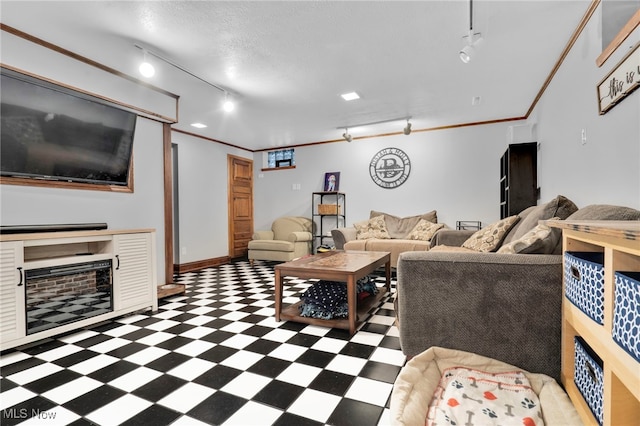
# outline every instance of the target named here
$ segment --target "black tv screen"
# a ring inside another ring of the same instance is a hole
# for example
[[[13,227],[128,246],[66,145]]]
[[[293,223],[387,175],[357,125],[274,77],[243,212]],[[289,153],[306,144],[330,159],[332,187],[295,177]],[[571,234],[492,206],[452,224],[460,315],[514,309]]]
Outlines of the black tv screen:
[[[1,175],[7,177],[30,178],[60,181],[127,186],[137,114],[114,106],[105,100],[1,67],[0,99],[1,103],[0,118],[1,122],[0,157]]]

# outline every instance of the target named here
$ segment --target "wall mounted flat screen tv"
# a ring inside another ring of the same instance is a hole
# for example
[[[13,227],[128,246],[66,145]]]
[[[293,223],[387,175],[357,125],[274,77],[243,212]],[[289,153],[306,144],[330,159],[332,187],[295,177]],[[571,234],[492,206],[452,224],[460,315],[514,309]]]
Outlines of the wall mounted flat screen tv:
[[[0,115],[1,125],[0,154],[1,176],[6,177],[25,178],[106,185],[127,186],[132,155],[133,141],[137,115],[99,98],[1,67],[0,100]]]

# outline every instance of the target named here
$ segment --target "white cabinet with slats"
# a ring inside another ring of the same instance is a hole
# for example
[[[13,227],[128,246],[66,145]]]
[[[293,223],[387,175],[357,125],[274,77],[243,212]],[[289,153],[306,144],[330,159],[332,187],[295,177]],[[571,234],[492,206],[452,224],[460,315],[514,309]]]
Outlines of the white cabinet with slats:
[[[0,342],[2,343],[24,337],[25,333],[24,296],[24,278],[23,255],[23,245],[21,241],[2,243],[0,247]]]
[[[155,279],[150,279],[155,273],[154,259],[152,259],[153,235],[146,232],[146,234],[126,234],[114,236],[114,286],[114,310],[121,310],[145,304],[156,292],[156,285],[151,286],[149,282],[155,282]]]
[[[101,322],[108,319],[143,310],[157,311],[157,289],[156,242],[154,229],[137,230],[117,230],[72,231],[0,235],[0,351]],[[35,291],[26,282],[26,272],[45,268],[52,268],[60,270],[72,268],[78,263],[95,262],[102,264],[106,263],[107,271],[111,270],[111,307],[93,316],[84,317],[43,330],[35,329],[27,325],[27,291]]]

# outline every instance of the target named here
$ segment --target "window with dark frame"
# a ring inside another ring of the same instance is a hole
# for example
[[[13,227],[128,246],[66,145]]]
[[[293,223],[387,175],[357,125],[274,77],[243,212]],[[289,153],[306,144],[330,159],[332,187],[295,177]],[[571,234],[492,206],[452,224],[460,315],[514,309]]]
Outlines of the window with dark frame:
[[[275,168],[290,167],[295,166],[295,153],[293,148],[289,149],[273,151],[268,152],[267,163],[267,168]]]

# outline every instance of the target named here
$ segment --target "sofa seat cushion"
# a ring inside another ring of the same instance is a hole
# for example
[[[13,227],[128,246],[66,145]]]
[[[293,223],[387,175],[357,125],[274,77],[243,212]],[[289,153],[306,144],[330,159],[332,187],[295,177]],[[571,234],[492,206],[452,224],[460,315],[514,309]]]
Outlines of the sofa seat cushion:
[[[404,251],[425,251],[429,249],[430,245],[430,241],[395,239],[386,240],[380,239],[367,239],[366,250],[371,251],[391,251],[395,250]]]
[[[293,242],[281,240],[253,240],[249,242],[248,247],[249,250],[277,251],[290,252],[294,252],[295,246]]]
[[[410,251],[427,251],[430,247],[430,241],[396,239],[373,239],[361,240],[354,240],[346,242],[343,247],[345,251],[354,250],[359,250],[387,252],[391,253],[391,266],[396,268],[399,255],[403,252]]]
[[[419,215],[404,217],[403,218],[386,213],[373,210],[370,213],[370,218],[376,217],[382,215],[384,219],[390,238],[399,239],[403,239],[411,232],[421,219],[424,219],[433,223],[437,223],[437,212],[435,210]]]
[[[343,249],[346,250],[353,250],[362,251],[366,250],[366,245],[369,240],[350,240],[352,241],[347,241],[344,245]],[[388,241],[390,240],[386,240],[384,241]]]
[[[438,246],[436,246],[431,248],[430,251],[437,252],[454,252],[473,253],[477,253],[477,250],[475,250],[468,248],[460,246],[436,245]]]
[[[373,239],[361,240],[354,240],[346,242],[344,246],[344,250],[357,250],[380,251],[391,251],[391,249],[402,249],[405,251],[425,251],[429,249],[430,243],[429,241],[415,240],[391,239],[379,239],[371,238]]]
[[[415,356],[403,367],[394,384],[390,402],[390,409],[391,423],[397,425],[424,425],[430,403],[444,371],[451,368],[460,366],[493,373],[500,373],[518,371],[522,371],[528,380],[540,403],[544,423],[550,425],[565,425],[582,424],[579,416],[567,395],[556,381],[547,375],[528,372],[500,361],[468,352],[434,346]]]

